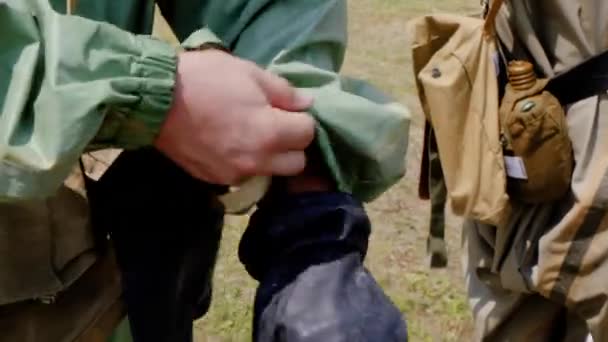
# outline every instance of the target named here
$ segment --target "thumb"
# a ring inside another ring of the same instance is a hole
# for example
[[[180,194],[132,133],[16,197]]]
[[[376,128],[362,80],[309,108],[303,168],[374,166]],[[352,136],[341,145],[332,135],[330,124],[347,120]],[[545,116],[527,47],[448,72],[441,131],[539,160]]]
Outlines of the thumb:
[[[287,80],[262,69],[258,69],[256,79],[265,94],[267,99],[271,106],[287,111],[295,112],[304,111],[312,105],[313,101],[312,97],[303,94],[289,84]]]

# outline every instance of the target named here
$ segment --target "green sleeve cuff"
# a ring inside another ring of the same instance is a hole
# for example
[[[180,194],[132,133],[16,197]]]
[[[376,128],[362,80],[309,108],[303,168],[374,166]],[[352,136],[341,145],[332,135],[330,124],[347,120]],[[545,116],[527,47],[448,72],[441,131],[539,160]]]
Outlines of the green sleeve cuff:
[[[145,36],[136,36],[141,54],[134,59],[130,69],[130,76],[138,82],[135,92],[139,99],[132,106],[126,107],[109,106],[104,121],[94,141],[89,147],[93,149],[110,146],[117,146],[127,149],[151,145],[156,138],[171,106],[176,78],[177,60],[176,51],[167,43]]]
[[[112,146],[130,149],[151,145],[156,138],[172,104],[177,68],[177,53],[168,43],[146,36],[137,36],[138,44],[142,53],[132,63],[130,76],[138,80],[137,95],[140,100],[131,107],[109,107],[105,119],[93,143],[89,145],[89,149],[97,149]],[[221,40],[210,30],[205,28],[195,31],[181,44],[181,49],[195,49],[203,45],[210,43],[224,46]]]

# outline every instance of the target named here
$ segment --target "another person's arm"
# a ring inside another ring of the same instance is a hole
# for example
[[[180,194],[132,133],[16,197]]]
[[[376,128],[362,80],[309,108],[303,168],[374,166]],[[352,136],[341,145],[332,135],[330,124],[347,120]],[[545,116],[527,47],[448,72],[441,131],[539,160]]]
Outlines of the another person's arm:
[[[310,104],[310,100],[301,98],[282,80],[248,63],[218,51],[192,52],[183,53],[179,58],[168,44],[143,36],[137,36],[107,24],[54,12],[47,0],[9,1],[0,5],[0,200],[13,200],[52,195],[76,163],[81,153],[88,148],[108,147],[133,148],[154,144],[193,175],[204,180],[219,183],[232,183],[254,174],[295,174],[304,168],[303,150],[312,139],[313,122],[305,115],[280,116],[273,126],[263,131],[251,131],[240,118],[247,118],[249,124],[267,126],[263,123],[282,112],[279,108],[291,111],[305,110]]]
[[[309,112],[318,120],[317,145],[320,150],[319,162],[324,162],[339,190],[353,194],[360,200],[372,200],[403,176],[408,130],[408,112],[365,83],[339,76],[345,54],[347,42],[347,2],[343,0],[297,0],[275,1],[248,1],[247,9],[259,8],[257,14],[250,19],[233,44],[234,52],[237,56],[252,60],[274,73],[287,79],[294,86],[313,96],[315,101]],[[310,177],[302,177],[291,181],[292,189],[298,190],[319,188],[319,182],[313,182]]]
[[[331,181],[336,183],[339,190],[350,193],[363,200],[372,200],[402,177],[408,136],[409,116],[408,111],[387,98],[366,83],[338,76],[345,54],[347,35],[346,0],[245,0],[237,1],[211,0],[202,5],[195,5],[187,1],[158,0],[164,15],[180,39],[184,39],[194,29],[206,25],[239,57],[252,61],[272,72],[285,78],[294,86],[314,97],[314,105],[308,110],[317,121],[317,146],[321,150],[320,159],[328,168]]]
[[[46,196],[52,194],[77,162],[81,153],[96,136],[97,143],[125,147],[134,147],[152,144],[170,106],[175,79],[176,55],[172,47],[147,37],[136,36],[107,24],[55,13],[47,1],[10,1],[0,4],[0,153],[0,198],[4,199]]]

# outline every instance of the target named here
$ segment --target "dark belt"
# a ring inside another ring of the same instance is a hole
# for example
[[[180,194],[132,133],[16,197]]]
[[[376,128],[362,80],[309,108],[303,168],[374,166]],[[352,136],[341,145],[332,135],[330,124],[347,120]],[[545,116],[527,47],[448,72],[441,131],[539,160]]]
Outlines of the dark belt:
[[[590,97],[596,96],[608,90],[608,50],[607,50],[561,73],[550,79],[545,89],[555,96],[563,106],[568,105]]]

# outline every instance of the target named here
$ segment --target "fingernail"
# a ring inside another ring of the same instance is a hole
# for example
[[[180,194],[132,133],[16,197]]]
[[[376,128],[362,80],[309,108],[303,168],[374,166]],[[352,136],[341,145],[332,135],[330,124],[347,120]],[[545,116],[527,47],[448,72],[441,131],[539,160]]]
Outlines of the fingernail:
[[[305,94],[305,93],[301,91],[297,91],[296,94],[294,101],[295,101],[294,105],[299,108],[304,109],[306,109],[312,106],[314,99],[311,95]]]

